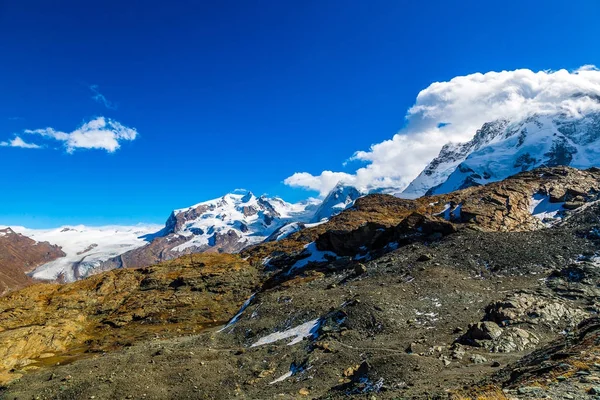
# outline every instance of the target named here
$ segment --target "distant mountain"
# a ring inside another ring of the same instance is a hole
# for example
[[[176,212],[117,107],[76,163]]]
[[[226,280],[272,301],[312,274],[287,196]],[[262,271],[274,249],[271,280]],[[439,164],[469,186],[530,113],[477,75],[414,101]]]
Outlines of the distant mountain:
[[[289,222],[306,221],[310,219],[316,206],[315,202],[303,202],[295,204],[288,203],[279,198],[257,197],[251,192],[237,193],[228,194],[220,198],[200,203],[187,208],[173,211],[166,223],[166,231],[168,235],[175,235],[186,240],[171,249],[177,252],[185,252],[188,248],[195,252],[203,251],[236,252],[249,245],[259,243],[273,233],[276,229]]]
[[[339,213],[348,207],[357,199],[363,195],[359,190],[352,186],[346,185],[340,182],[334,187],[324,199],[312,217],[311,222],[316,223],[329,218],[334,215]]]
[[[402,195],[406,197],[415,197],[425,194],[441,194],[467,187],[501,180],[520,172],[543,166],[551,167],[566,164],[580,169],[600,165],[600,113],[591,113],[580,117],[571,117],[563,114],[547,115],[532,115],[522,120],[512,121],[501,119],[484,124],[476,133],[472,140],[466,143],[445,145],[439,154],[404,191]]]
[[[239,190],[216,199],[202,202],[186,208],[174,210],[167,220],[164,228],[152,237],[148,237],[149,243],[142,247],[126,252],[107,261],[94,270],[97,272],[117,268],[143,266],[189,254],[206,252],[235,253],[248,246],[262,242],[280,228],[290,223],[300,223],[310,221],[320,203],[317,199],[294,204],[286,202],[279,197],[255,196],[252,192]]]
[[[47,280],[74,281],[99,272],[116,268],[145,266],[187,254],[207,252],[236,253],[248,246],[260,243],[266,240],[279,240],[300,229],[311,226],[342,211],[361,195],[355,188],[339,184],[323,201],[313,199],[293,204],[276,197],[256,196],[250,191],[236,191],[218,198],[173,211],[162,228],[156,225],[140,226],[119,226],[97,227],[73,226],[44,230],[38,230],[15,227],[16,231],[31,238],[33,242],[47,242],[57,246],[61,254],[26,270],[33,278]],[[29,279],[20,271],[23,279]]]
[[[30,272],[40,265],[49,262],[65,255],[65,253],[57,246],[52,245],[46,242],[38,242],[28,237],[18,233],[10,228],[0,229],[0,296],[12,290],[19,289],[33,283],[33,279],[26,274]]]
[[[70,282],[88,276],[93,269],[110,258],[147,244],[147,236],[160,229],[158,225],[117,226],[91,227],[80,225],[78,226],[68,226],[52,229],[29,229],[21,227],[13,227],[14,230],[38,242],[46,242],[57,246],[61,251],[61,255],[40,265],[31,272],[32,277],[43,280],[60,280]]]
[[[152,238],[148,238],[150,243],[112,258],[94,269],[94,273],[115,268],[144,266],[171,259],[187,254],[208,252],[235,253],[249,246],[263,242],[281,240],[297,230],[312,226],[342,211],[361,195],[358,190],[352,187],[339,184],[321,201],[313,199],[294,204],[286,202],[279,197],[256,196],[250,191],[237,191],[212,200],[202,202],[186,208],[174,210],[167,220],[164,228]]]

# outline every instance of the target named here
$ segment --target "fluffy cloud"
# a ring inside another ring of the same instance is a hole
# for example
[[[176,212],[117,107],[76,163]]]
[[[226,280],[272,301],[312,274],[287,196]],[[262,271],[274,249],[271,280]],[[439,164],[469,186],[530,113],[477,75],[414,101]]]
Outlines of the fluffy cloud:
[[[44,129],[28,130],[23,131],[23,134],[43,140],[61,142],[68,153],[72,153],[77,149],[97,149],[104,150],[111,153],[119,149],[121,141],[131,141],[135,139],[138,133],[136,129],[127,127],[116,121],[102,117],[98,117],[85,123],[75,130],[71,132],[62,132],[49,127]],[[42,148],[41,144],[25,142],[21,137],[17,136],[12,140],[0,143],[1,146],[28,148]]]
[[[16,147],[21,148],[34,149],[41,148],[41,146],[32,143],[28,143],[18,136],[17,136],[13,139],[8,141],[0,142],[0,146],[5,147]]]
[[[116,110],[117,109],[117,105],[110,101],[101,93],[100,93],[98,85],[90,85],[89,88],[93,93],[92,99],[99,103],[103,105],[107,108],[112,110]]]
[[[284,181],[287,185],[318,191],[322,194],[327,193],[339,180],[363,188],[392,187],[404,189],[439,152],[445,143],[468,141],[484,123],[500,118],[517,119],[533,113],[545,114],[561,112],[576,115],[593,110],[600,110],[600,70],[593,66],[587,65],[573,71],[564,70],[535,72],[525,69],[510,71],[479,73],[456,77],[446,82],[433,83],[418,94],[414,106],[409,109],[406,116],[407,122],[404,128],[390,139],[371,146],[369,150],[356,152],[350,159],[363,161],[368,164],[351,174],[340,172],[325,171],[316,176],[305,172],[296,173]]]
[[[355,184],[356,182],[355,176],[341,172],[323,171],[320,175],[315,176],[305,172],[296,173],[284,180],[284,184],[294,187],[300,187],[311,190],[318,191],[322,197],[327,194],[338,182],[342,181],[348,184]]]

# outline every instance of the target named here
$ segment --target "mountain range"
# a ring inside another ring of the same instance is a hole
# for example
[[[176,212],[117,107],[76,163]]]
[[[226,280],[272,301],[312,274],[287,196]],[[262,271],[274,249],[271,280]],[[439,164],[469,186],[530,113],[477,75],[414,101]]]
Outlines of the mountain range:
[[[31,283],[32,279],[69,282],[104,271],[117,268],[145,266],[172,259],[188,254],[208,252],[233,253],[263,242],[279,241],[297,232],[320,224],[353,205],[357,199],[369,193],[340,182],[322,200],[312,199],[293,204],[276,197],[256,196],[250,191],[238,190],[215,199],[172,211],[163,227],[152,225],[100,227],[71,226],[48,230],[34,230],[13,226],[9,238],[14,238],[15,246],[23,241],[22,237],[31,239],[31,254],[37,254],[39,245],[57,246],[64,255],[38,260],[37,256],[27,263],[27,267],[1,268],[4,275],[0,280],[5,287],[18,288]],[[566,114],[533,114],[518,120],[499,119],[484,124],[467,143],[448,143],[407,188],[387,188],[376,192],[395,192],[400,197],[408,198],[445,193],[502,180],[517,173],[539,167],[565,165],[583,168],[596,166],[600,157],[600,114],[594,112],[573,117]]]

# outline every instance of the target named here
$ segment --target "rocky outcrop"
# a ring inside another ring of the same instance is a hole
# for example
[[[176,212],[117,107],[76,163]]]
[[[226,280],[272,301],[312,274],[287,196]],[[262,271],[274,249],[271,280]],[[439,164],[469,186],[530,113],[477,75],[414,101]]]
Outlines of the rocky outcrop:
[[[333,252],[340,256],[353,256],[359,253],[368,253],[375,250],[380,250],[392,243],[396,245],[407,244],[420,239],[438,239],[449,234],[456,232],[455,226],[446,220],[424,215],[415,212],[404,218],[397,226],[389,227],[378,223],[368,222],[354,230],[349,231],[339,230],[331,230],[324,233],[317,238],[316,243],[319,250]]]
[[[529,293],[525,292],[511,295],[507,299],[493,303],[487,306],[485,310],[486,315],[485,319],[504,326],[527,323],[533,323],[535,324],[544,323],[556,329],[561,330],[567,327],[574,327],[587,316],[586,312],[567,304],[563,300],[548,298],[537,293]]]
[[[452,399],[481,398],[546,398],[589,399],[600,394],[600,362],[600,318],[591,318],[581,322],[575,331],[535,351],[513,364],[475,385],[454,395]]]
[[[493,322],[486,321],[481,323],[473,324],[469,326],[467,333],[460,338],[459,342],[468,345],[485,348],[488,351],[496,353],[505,353],[522,351],[533,348],[540,343],[540,339],[533,333],[524,329],[516,327],[501,328]]]
[[[52,245],[46,242],[39,243],[23,235],[15,233],[11,228],[0,229],[0,295],[4,294],[12,290],[18,289],[30,285],[35,282],[26,274],[43,264],[64,256],[65,254],[58,246]]]
[[[559,297],[540,292],[516,292],[511,294],[505,299],[491,303],[485,309],[485,315],[481,322],[471,324],[465,333],[458,338],[457,342],[467,345],[484,348],[489,351],[504,353],[521,351],[534,348],[540,343],[540,338],[529,328],[533,326],[543,326],[546,330],[556,333],[576,327],[581,321],[588,317],[588,313]]]

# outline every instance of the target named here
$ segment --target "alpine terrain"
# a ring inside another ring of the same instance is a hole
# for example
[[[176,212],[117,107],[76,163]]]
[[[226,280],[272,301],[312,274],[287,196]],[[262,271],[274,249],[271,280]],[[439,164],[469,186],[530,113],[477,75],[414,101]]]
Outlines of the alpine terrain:
[[[1,397],[14,399],[213,398],[416,398],[562,398],[585,399],[595,396],[600,378],[599,267],[600,170],[557,166],[526,171],[497,182],[409,200],[382,194],[364,195],[339,214],[279,238],[250,245],[237,254],[213,252],[193,253],[149,266],[109,270],[72,283],[35,284],[0,298],[0,361]],[[173,213],[171,228],[177,231],[196,228],[193,210],[213,205],[199,205]],[[250,194],[236,204],[261,204]],[[189,218],[177,226],[177,216],[188,213]],[[261,223],[268,207],[254,214]]]

